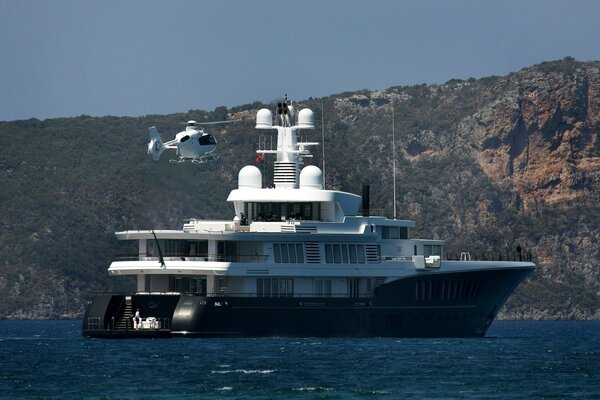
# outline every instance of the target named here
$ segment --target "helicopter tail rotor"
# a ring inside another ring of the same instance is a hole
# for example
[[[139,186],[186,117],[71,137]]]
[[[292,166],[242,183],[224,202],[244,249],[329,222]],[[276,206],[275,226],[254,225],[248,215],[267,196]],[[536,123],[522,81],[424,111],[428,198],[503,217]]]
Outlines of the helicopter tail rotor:
[[[149,127],[150,141],[148,144],[148,149],[147,154],[152,155],[153,161],[158,161],[161,155],[166,148],[163,143],[159,135],[157,128],[155,126]]]

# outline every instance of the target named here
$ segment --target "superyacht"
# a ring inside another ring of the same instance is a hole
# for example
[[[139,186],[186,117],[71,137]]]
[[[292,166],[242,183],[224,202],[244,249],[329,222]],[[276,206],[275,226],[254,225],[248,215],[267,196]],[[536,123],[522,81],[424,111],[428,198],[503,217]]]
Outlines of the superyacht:
[[[113,275],[137,277],[137,291],[130,293],[99,293],[88,303],[83,322],[83,335],[90,337],[112,338],[135,337],[312,336],[335,337],[483,337],[503,304],[515,289],[535,268],[528,253],[518,248],[518,255],[494,260],[475,260],[468,251],[451,260],[447,255],[444,241],[412,238],[413,221],[386,218],[370,212],[368,187],[363,187],[362,196],[324,188],[322,170],[313,165],[304,165],[304,160],[311,157],[309,147],[319,144],[300,140],[300,131],[314,128],[314,114],[308,107],[296,112],[292,104],[282,103],[274,114],[268,109],[258,110],[255,128],[277,132],[277,148],[258,148],[259,156],[274,155],[274,182],[267,186],[259,168],[253,165],[244,166],[239,172],[237,189],[232,190],[228,198],[235,212],[230,219],[221,221],[190,219],[178,230],[131,230],[116,233],[117,240],[136,241],[137,254],[129,258],[113,260],[108,271]]]

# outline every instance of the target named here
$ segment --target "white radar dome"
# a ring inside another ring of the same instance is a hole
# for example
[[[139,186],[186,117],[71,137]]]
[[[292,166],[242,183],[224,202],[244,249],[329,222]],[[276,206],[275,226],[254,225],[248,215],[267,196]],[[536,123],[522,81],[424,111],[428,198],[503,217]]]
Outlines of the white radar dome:
[[[310,165],[303,168],[300,174],[300,188],[315,189],[323,189],[323,177],[322,172],[317,166]]]
[[[265,129],[272,128],[272,122],[273,120],[271,111],[269,109],[263,108],[264,109],[260,109],[257,113],[256,122],[256,129]]]
[[[251,165],[247,165],[241,169],[238,175],[238,188],[262,188],[262,176],[261,171],[256,167]]]
[[[298,127],[302,129],[313,129],[314,127],[314,113],[308,108],[303,108],[298,114]]]

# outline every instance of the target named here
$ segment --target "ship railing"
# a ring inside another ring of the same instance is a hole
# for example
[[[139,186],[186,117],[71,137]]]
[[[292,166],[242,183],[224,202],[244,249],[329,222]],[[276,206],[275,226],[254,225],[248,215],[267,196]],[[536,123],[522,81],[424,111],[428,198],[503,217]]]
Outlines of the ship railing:
[[[446,251],[445,255],[447,260],[468,261],[503,261],[526,262],[532,262],[533,256],[531,252],[519,246],[514,250],[505,249],[481,251],[472,251],[450,252]]]
[[[219,297],[258,298],[322,298],[368,298],[372,297],[372,293],[361,293],[357,295],[346,293],[336,294],[338,293],[326,294],[304,293],[282,294],[258,295],[254,293],[221,292],[209,292],[181,291],[179,292],[173,291],[167,292],[133,292],[126,294],[131,296],[140,295],[184,295],[210,298],[215,297]],[[105,292],[99,292],[95,294],[108,294],[115,295],[115,293]],[[98,323],[102,328],[102,323],[98,317]],[[88,322],[92,320],[94,318],[88,318]]]
[[[368,212],[368,215],[371,216],[377,216],[382,217],[386,216],[385,212],[386,210],[382,208],[370,208]],[[359,214],[361,211],[363,210],[359,210]],[[361,213],[360,215],[361,215],[365,216]]]
[[[266,262],[268,257],[267,255],[230,255],[208,254],[198,254],[192,255],[184,253],[164,253],[162,258],[166,261],[198,261],[221,262],[237,262],[260,263]],[[121,254],[114,257],[114,261],[159,261],[159,255],[135,254]]]
[[[255,293],[234,293],[230,292],[222,293],[215,292],[213,293],[187,293],[209,298],[216,297],[225,298],[227,297],[242,298],[315,298],[369,298],[373,297],[371,293],[362,293],[358,294],[340,293],[325,294],[305,293],[281,294],[259,295]]]
[[[124,327],[118,327],[114,318],[109,322],[104,322],[102,318],[98,317],[89,317],[87,320],[87,331],[137,331],[160,330],[171,330],[171,318],[160,318],[152,317],[142,318],[139,328],[134,328],[131,318],[128,318]]]
[[[88,330],[96,331],[105,330],[110,326],[107,323],[106,327],[102,319],[98,317],[91,317],[87,319],[87,324]]]

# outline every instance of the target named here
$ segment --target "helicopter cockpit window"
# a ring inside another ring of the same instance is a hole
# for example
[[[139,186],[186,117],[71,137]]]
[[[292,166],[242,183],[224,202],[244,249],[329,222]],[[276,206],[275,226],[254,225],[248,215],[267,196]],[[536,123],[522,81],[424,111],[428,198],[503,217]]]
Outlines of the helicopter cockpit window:
[[[185,135],[187,136],[182,137],[180,141],[182,143],[188,140],[189,138],[190,140],[190,136],[189,135]]]
[[[214,137],[213,136],[209,134],[204,134],[206,135],[202,135],[199,139],[199,144],[202,145],[216,145],[216,141]]]

